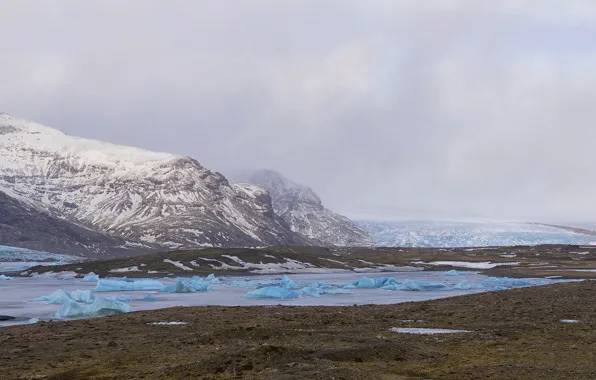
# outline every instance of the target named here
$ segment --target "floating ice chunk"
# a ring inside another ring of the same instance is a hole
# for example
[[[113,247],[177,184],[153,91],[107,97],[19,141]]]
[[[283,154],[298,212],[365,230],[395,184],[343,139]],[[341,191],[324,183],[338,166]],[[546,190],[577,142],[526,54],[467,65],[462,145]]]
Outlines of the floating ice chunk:
[[[172,322],[158,322],[146,323],[149,325],[187,325],[188,323],[189,322],[174,321]]]
[[[310,287],[306,287],[302,289],[301,290],[304,296],[311,297],[315,297],[317,298],[321,296],[321,295],[317,289],[315,288]]]
[[[393,284],[399,284],[399,283],[395,278],[391,277],[383,277],[379,278],[376,278],[375,281],[375,287],[379,288],[385,286],[387,286]]]
[[[403,290],[403,285],[401,284],[389,284],[382,287],[380,288],[383,290],[389,290],[394,291]]]
[[[308,286],[312,288],[321,289],[327,289],[332,288],[332,285],[326,281],[323,281],[319,282],[312,282],[308,283]]]
[[[4,275],[0,275],[0,280],[13,280],[13,278],[9,276]]]
[[[352,294],[352,292],[348,290],[342,289],[318,289],[318,292],[322,295],[327,294],[331,295],[346,294]]]
[[[451,288],[446,285],[442,283],[434,282],[425,282],[413,280],[406,280],[403,285],[401,290],[410,291],[423,291],[446,290],[451,290]]]
[[[205,280],[206,281],[212,284],[222,283],[220,282],[222,281],[218,278],[216,278],[214,274],[211,274],[207,276]]]
[[[182,279],[177,279],[175,283],[171,285],[167,286],[163,286],[159,291],[161,292],[172,293],[196,293],[196,290]]]
[[[279,286],[269,286],[265,287],[248,292],[248,298],[262,298],[285,299],[291,299],[299,297],[299,293],[294,291],[283,288]]]
[[[124,295],[118,295],[120,296],[112,297],[108,297],[105,299],[118,301],[120,302],[127,303],[132,302],[132,298],[130,296]]]
[[[462,281],[455,285],[454,288],[454,289],[463,290],[467,290],[472,289],[472,285],[469,281],[465,280],[462,280]]]
[[[41,296],[32,301],[33,302],[37,301],[42,302],[47,302],[51,304],[61,304],[64,298],[65,299],[72,299],[69,293],[64,290],[60,289],[47,296]]]
[[[339,286],[342,288],[345,289],[355,289],[358,287],[353,284],[343,284]]]
[[[70,293],[70,297],[77,302],[92,303],[95,299],[96,298],[90,290],[75,290]]]
[[[92,304],[87,304],[79,303],[69,298],[65,298],[61,304],[61,305],[55,316],[58,318],[73,318],[96,317],[109,316],[130,311],[130,306],[126,303],[111,299],[95,299]]]
[[[209,283],[202,280],[192,280],[188,285],[196,291],[201,292],[208,291],[209,289]]]
[[[392,328],[391,331],[400,333],[419,334],[441,334],[464,333],[468,333],[472,331],[467,330],[444,329],[432,328]]]
[[[90,273],[85,276],[84,277],[81,281],[82,282],[96,282],[100,280],[98,275],[93,274],[95,273]]]
[[[146,279],[134,281],[135,280],[110,280],[104,279],[98,281],[95,291],[101,292],[118,291],[126,291],[149,290],[159,290],[164,286],[161,282],[154,280],[150,280]]]
[[[145,301],[149,301],[151,302],[158,301],[158,298],[154,295],[148,294],[150,295],[146,295],[143,299]]]
[[[30,324],[34,324],[39,322],[41,320],[37,318],[32,318],[28,320],[29,325]]]
[[[288,276],[284,274],[281,281],[280,286],[286,289],[298,289],[298,287]]]
[[[460,273],[456,270],[450,270],[446,272],[445,271],[444,276],[458,276],[462,274]]]
[[[519,287],[523,287],[532,286],[531,282],[525,279],[521,279],[502,277],[491,277],[481,282],[481,285],[487,288],[491,288],[494,290],[502,290],[501,288],[507,289]]]
[[[375,279],[369,278],[368,278],[364,276],[362,278],[353,282],[353,285],[357,288],[377,288]]]

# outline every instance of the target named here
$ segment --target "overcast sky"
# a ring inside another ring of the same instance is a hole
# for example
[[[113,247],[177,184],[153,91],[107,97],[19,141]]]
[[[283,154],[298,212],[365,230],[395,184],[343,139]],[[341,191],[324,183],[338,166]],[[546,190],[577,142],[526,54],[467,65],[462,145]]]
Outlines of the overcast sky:
[[[334,0],[160,1],[0,0],[0,110],[61,129],[69,134],[192,156],[211,169],[224,172],[248,168],[271,168],[313,188],[330,208],[351,216],[468,218],[547,221],[596,220],[596,3],[592,0],[472,0],[464,1]]]

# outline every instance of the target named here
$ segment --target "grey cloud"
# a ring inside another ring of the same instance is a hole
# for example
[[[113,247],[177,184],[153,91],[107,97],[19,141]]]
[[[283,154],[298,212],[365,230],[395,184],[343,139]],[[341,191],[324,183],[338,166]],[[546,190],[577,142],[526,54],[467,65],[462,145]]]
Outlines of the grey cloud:
[[[329,207],[352,215],[541,220],[595,220],[595,207],[592,142],[596,140],[596,6],[590,1],[375,1],[253,1],[239,2],[203,1],[59,1],[41,3],[0,0],[0,110],[61,128],[70,134],[192,156],[208,167],[225,172],[247,167],[268,167],[313,187]]]

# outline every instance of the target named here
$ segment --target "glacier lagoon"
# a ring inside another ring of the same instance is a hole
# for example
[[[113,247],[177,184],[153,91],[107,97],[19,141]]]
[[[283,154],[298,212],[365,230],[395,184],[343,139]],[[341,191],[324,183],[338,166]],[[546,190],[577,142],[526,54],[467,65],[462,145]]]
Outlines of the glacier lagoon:
[[[129,290],[105,292],[95,292],[96,283],[77,280],[63,280],[51,277],[16,277],[12,280],[0,282],[0,314],[14,316],[16,320],[3,322],[3,325],[22,324],[33,318],[44,320],[54,319],[60,305],[42,302],[30,302],[40,297],[47,296],[60,289],[70,292],[78,290],[94,292],[96,297],[102,297],[128,302],[132,311],[151,310],[179,306],[264,306],[281,305],[304,306],[342,306],[372,304],[388,304],[435,299],[495,290],[483,285],[491,278],[474,272],[462,272],[457,276],[446,276],[445,272],[435,271],[367,273],[368,280],[362,281],[362,274],[354,273],[304,274],[290,276],[290,280],[295,284],[300,297],[282,300],[276,299],[250,298],[247,293],[268,285],[288,283],[279,275],[267,275],[244,277],[222,277],[221,281],[210,282],[209,291],[192,293],[165,293],[158,290]],[[444,284],[446,287],[420,291],[389,286],[385,288],[363,288],[352,285],[360,282],[387,283],[383,278],[394,277],[400,282]],[[321,289],[320,296],[313,297],[298,290],[306,287]],[[527,279],[531,285],[541,285],[558,282],[559,280]],[[175,284],[176,279],[159,279],[166,287]],[[463,281],[475,285],[468,287],[457,287]]]
[[[510,246],[530,246],[544,244],[596,245],[596,235],[583,234],[564,229],[551,226],[527,223],[484,222],[431,221],[401,220],[403,221],[361,221],[357,223],[372,235],[375,245],[393,247],[422,247],[443,248],[466,247]]]

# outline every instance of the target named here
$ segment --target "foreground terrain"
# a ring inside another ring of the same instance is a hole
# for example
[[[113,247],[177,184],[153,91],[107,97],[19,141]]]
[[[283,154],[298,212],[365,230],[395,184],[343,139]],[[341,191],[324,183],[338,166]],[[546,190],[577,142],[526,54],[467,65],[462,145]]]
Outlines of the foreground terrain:
[[[131,313],[99,319],[44,323],[0,329],[0,365],[5,379],[188,379],[193,378],[216,379],[240,378],[275,379],[590,379],[596,378],[596,306],[596,282],[586,281],[449,298],[440,300],[384,306],[330,307],[212,307],[175,308]],[[392,327],[423,327],[464,329],[472,332],[446,335],[414,335],[391,332]],[[151,325],[163,321],[183,321],[185,325]],[[564,323],[560,320],[577,320],[577,323]]]

